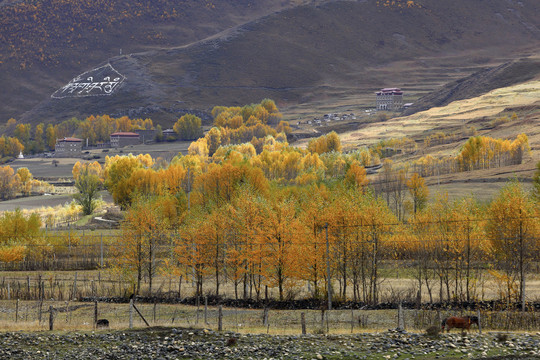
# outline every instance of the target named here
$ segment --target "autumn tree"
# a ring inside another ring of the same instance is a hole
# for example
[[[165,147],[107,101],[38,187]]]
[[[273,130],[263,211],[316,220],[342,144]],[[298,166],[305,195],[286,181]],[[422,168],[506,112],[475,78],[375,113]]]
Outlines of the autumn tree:
[[[368,183],[366,171],[364,167],[358,164],[358,162],[353,162],[350,167],[346,174],[345,178],[345,182],[350,185],[354,187],[361,188],[367,185]]]
[[[55,147],[57,137],[55,128],[52,124],[48,124],[46,128],[46,135],[45,133],[46,139],[46,143],[49,149],[54,149]]]
[[[239,189],[242,184],[249,184],[260,193],[267,193],[269,185],[262,171],[257,168],[251,167],[244,163],[238,164],[227,162],[222,165],[211,164],[207,172],[202,174],[196,178],[194,188],[197,192],[202,206],[206,207],[221,206],[225,203],[230,203],[235,197]]]
[[[104,180],[104,176],[103,169],[101,165],[101,164],[96,161],[95,161],[91,163],[90,162],[86,163],[77,161],[74,165],[72,169],[72,173],[74,180],[77,180],[81,174],[84,170],[88,170],[89,173],[97,176],[100,180],[102,183]]]
[[[25,167],[20,167],[22,168],[17,169],[16,175],[17,175],[20,182],[20,189],[24,196],[29,196],[32,187],[32,183],[33,177],[29,170]]]
[[[288,122],[286,121],[279,121],[281,122],[277,125],[276,130],[279,133],[284,133],[287,135],[291,133],[292,131],[292,130]]]
[[[79,173],[75,182],[75,187],[78,191],[78,193],[73,195],[74,200],[80,205],[82,206],[82,210],[84,215],[91,215],[97,206],[97,200],[99,195],[99,191],[102,183],[99,177],[94,173],[89,170],[88,166],[87,166]]]
[[[428,199],[429,191],[425,184],[425,180],[417,173],[413,173],[409,180],[407,181],[407,185],[408,189],[413,201],[413,209],[414,213],[424,208]]]
[[[0,155],[3,156],[8,156],[15,157],[21,153],[24,149],[24,145],[16,138],[2,136],[1,138],[0,136]]]
[[[342,148],[341,143],[339,136],[336,132],[333,131],[328,134],[315,139],[309,140],[307,149],[313,153],[315,152],[319,154],[335,151],[340,153]]]
[[[117,248],[117,252],[113,260],[113,267],[124,275],[134,280],[136,294],[140,294],[143,275],[147,276],[148,282],[148,293],[151,297],[153,290],[153,280],[157,272],[160,265],[160,261],[159,246],[165,244],[169,243],[168,235],[170,231],[170,224],[166,206],[167,202],[163,198],[155,197],[146,198],[142,197],[136,200],[126,213],[125,220],[122,225],[122,233]]]
[[[45,124],[41,123],[35,127],[34,134],[35,151],[38,152],[43,152],[45,148],[44,133],[44,125]]]
[[[231,220],[229,231],[230,235],[227,240],[228,248],[228,252],[227,263],[232,272],[231,276],[234,282],[235,288],[235,297],[238,298],[238,285],[243,284],[243,289],[242,293],[244,299],[251,298],[254,291],[257,299],[260,299],[262,287],[264,283],[265,275],[263,271],[263,266],[265,259],[263,256],[264,245],[264,238],[260,235],[264,232],[266,200],[257,189],[247,183],[239,187],[237,195],[227,209],[227,214]]]
[[[328,212],[328,221],[333,242],[333,258],[336,263],[334,266],[341,278],[341,295],[346,296],[347,281],[352,277],[355,296],[362,296],[364,301],[375,304],[380,300],[381,268],[380,263],[384,256],[385,250],[388,246],[390,237],[389,230],[396,221],[394,216],[381,198],[377,198],[370,192],[362,194],[355,189],[343,189],[334,192],[335,198]]]
[[[505,274],[506,296],[517,301],[524,301],[525,295],[525,280],[531,261],[536,261],[539,248],[540,225],[538,208],[530,198],[519,182],[513,181],[501,189],[498,195],[491,203],[488,210],[488,222],[486,227],[487,235],[490,241],[497,269]]]
[[[112,195],[115,202],[124,208],[127,208],[130,204],[132,200],[131,195],[133,190],[130,186],[129,179],[136,169],[147,169],[152,167],[154,162],[152,158],[148,154],[144,155],[141,154],[136,156],[130,154],[127,156],[122,156],[106,157],[104,169],[104,185]]]
[[[263,243],[263,252],[265,260],[262,265],[264,274],[267,280],[269,285],[278,287],[279,299],[284,301],[285,290],[294,283],[294,280],[299,278],[304,269],[300,261],[302,257],[300,243],[306,233],[306,229],[301,223],[296,215],[297,210],[293,199],[282,194],[274,194],[269,200],[264,209],[264,215],[266,219],[262,233],[258,235]]]
[[[536,165],[536,171],[533,177],[533,196],[539,204],[540,202],[540,160]]]
[[[184,140],[195,140],[202,136],[201,119],[194,115],[190,114],[186,114],[181,117],[173,126],[174,131],[178,134],[179,139]]]
[[[324,229],[328,216],[328,211],[327,207],[330,201],[330,191],[323,185],[319,186],[315,184],[306,187],[301,195],[299,205],[303,210],[299,217],[306,228],[306,233],[305,240],[301,242],[302,253],[305,267],[302,279],[306,281],[313,287],[312,294],[314,298],[318,298],[322,296],[325,291],[322,290],[326,276],[326,270],[325,261],[326,257],[325,234]]]
[[[456,252],[455,262],[455,266],[460,268],[454,271],[455,275],[455,279],[454,291],[456,295],[460,300],[469,302],[479,295],[475,290],[480,277],[480,270],[474,265],[484,258],[487,248],[486,243],[481,240],[485,239],[485,233],[484,222],[480,220],[484,217],[484,210],[474,198],[471,196],[454,201],[452,208],[452,220],[450,224],[455,239],[454,248]]]
[[[210,129],[210,130],[206,136],[208,151],[209,155],[213,155],[217,150],[221,144],[222,143],[221,138],[221,132],[218,128],[214,127]]]
[[[7,130],[12,131],[13,131],[15,127],[17,124],[17,120],[13,118],[10,118],[6,123]]]
[[[0,199],[5,200],[13,198],[19,190],[20,186],[20,179],[19,177],[10,166],[0,167]]]
[[[18,123],[15,128],[14,135],[21,143],[26,144],[29,142],[30,138],[31,125],[30,124],[26,124]]]
[[[202,231],[206,225],[205,222],[205,211],[201,211],[202,209],[198,208],[187,213],[186,220],[179,229],[180,235],[174,239],[175,243],[174,253],[179,272],[188,279],[195,283],[195,296],[203,296],[203,285],[204,279],[208,272],[209,264],[205,255],[208,251],[202,246],[203,242]]]
[[[25,257],[30,256],[36,260],[36,255],[41,256],[48,253],[49,248],[41,235],[41,221],[39,215],[34,213],[26,217],[19,208],[14,211],[3,212],[0,216],[0,261],[5,262],[11,262],[22,261]]]

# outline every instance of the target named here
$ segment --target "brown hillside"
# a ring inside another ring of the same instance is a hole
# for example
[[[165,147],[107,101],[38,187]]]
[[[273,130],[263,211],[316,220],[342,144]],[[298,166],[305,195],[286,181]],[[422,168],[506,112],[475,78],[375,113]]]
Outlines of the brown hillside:
[[[214,0],[210,1],[188,0],[132,0],[128,1],[110,0],[2,0],[0,4],[0,83],[11,90],[0,93],[0,121],[4,121],[11,117],[20,118],[21,114],[45,99],[71,78],[120,53],[126,54],[159,48],[185,45],[208,37],[227,29],[289,6],[292,1],[284,0]]]
[[[527,47],[534,52],[540,40],[540,4],[535,0],[515,2],[505,0],[479,1],[459,0],[453,1],[421,0],[408,7],[406,1],[387,2],[379,1],[339,1],[311,3],[280,11],[188,46],[172,47],[155,40],[154,50],[114,57],[108,60],[127,79],[113,96],[105,97],[89,97],[81,99],[50,99],[49,95],[80,73],[97,66],[82,66],[78,69],[63,69],[61,78],[45,67],[33,74],[46,76],[46,83],[34,83],[28,79],[20,81],[15,94],[35,94],[43,103],[19,118],[24,121],[57,121],[72,116],[82,117],[93,113],[128,114],[134,117],[150,117],[170,123],[185,111],[195,109],[206,111],[217,105],[230,105],[256,102],[265,97],[273,98],[283,107],[349,97],[360,97],[382,86],[395,85],[426,92],[456,78],[467,75],[497,60],[516,56],[518,50]],[[399,71],[384,72],[387,68],[408,60],[417,62],[416,72],[409,72],[406,66]],[[440,59],[435,72],[423,59]],[[9,103],[23,109],[16,101]]]

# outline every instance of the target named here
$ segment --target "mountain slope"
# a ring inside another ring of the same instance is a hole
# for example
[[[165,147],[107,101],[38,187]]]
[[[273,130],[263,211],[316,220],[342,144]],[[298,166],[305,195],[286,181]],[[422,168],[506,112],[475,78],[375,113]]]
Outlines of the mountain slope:
[[[509,62],[492,68],[484,69],[465,78],[449,83],[440,89],[433,92],[419,99],[408,109],[404,113],[404,115],[409,115],[419,111],[427,110],[433,107],[438,107],[445,106],[454,101],[466,99],[478,96],[486,93],[497,88],[501,88],[528,81],[540,76],[540,58],[527,58]]]
[[[192,0],[132,0],[128,1],[110,0],[2,0],[0,4],[0,84],[10,87],[10,91],[0,93],[0,121],[12,117],[19,118],[22,113],[28,110],[47,97],[66,81],[119,53],[139,52],[159,48],[184,45],[200,40],[237,25],[290,6],[290,0],[214,0],[210,1]]]
[[[52,99],[48,96],[72,78],[92,67],[84,67],[67,77],[55,78],[35,91],[41,94],[42,104],[20,117],[25,121],[47,120],[56,121],[72,116],[85,116],[93,113],[126,114],[135,117],[151,117],[169,123],[186,111],[192,109],[207,111],[215,105],[239,105],[259,101],[265,97],[274,98],[281,106],[314,101],[324,98],[338,98],[344,94],[353,96],[392,84],[403,84],[417,80],[405,70],[390,78],[384,74],[385,64],[423,57],[453,57],[452,63],[447,65],[448,72],[458,67],[465,74],[478,70],[478,66],[471,67],[471,59],[460,55],[480,51],[488,62],[500,55],[511,57],[513,52],[526,47],[536,50],[540,39],[540,3],[535,0],[514,1],[504,0],[480,1],[456,0],[451,2],[434,0],[382,2],[384,1],[325,1],[298,6],[273,13],[208,39],[187,46],[169,47],[114,57],[100,64],[96,62],[94,68],[108,63],[128,78],[112,96]],[[28,84],[21,83],[21,93],[32,87]],[[438,81],[452,75],[440,74]]]

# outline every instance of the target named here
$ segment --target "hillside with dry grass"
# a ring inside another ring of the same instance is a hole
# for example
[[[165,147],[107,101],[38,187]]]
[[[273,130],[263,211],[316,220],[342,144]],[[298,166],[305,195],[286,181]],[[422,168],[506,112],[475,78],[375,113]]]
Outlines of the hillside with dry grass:
[[[140,16],[132,16],[132,9],[111,5],[111,14],[124,13],[127,19],[92,27],[86,35],[66,36],[61,27],[56,37],[69,40],[70,44],[63,47],[59,41],[44,41],[43,45],[50,45],[56,60],[37,62],[22,69],[17,57],[21,52],[4,41],[13,52],[2,65],[1,83],[17,84],[13,91],[4,95],[0,116],[5,118],[13,116],[25,122],[53,121],[99,113],[137,117],[151,117],[167,125],[187,111],[207,111],[216,105],[232,105],[256,102],[264,98],[274,98],[281,107],[301,111],[305,108],[325,108],[338,104],[366,106],[371,104],[373,90],[386,86],[402,86],[415,98],[451,81],[461,78],[481,69],[536,51],[540,36],[540,5],[535,0],[475,2],[465,1],[443,2],[432,0],[386,2],[382,1],[250,2],[234,3],[223,0],[208,6],[187,2],[176,8],[166,1],[136,5],[146,9]],[[50,95],[77,76],[106,63],[110,64],[128,79],[113,96],[75,99],[51,99]],[[122,47],[123,55],[111,57]],[[31,32],[33,41],[41,33]]]
[[[525,155],[522,165],[509,165],[491,169],[485,169],[441,175],[434,174],[426,178],[426,183],[432,190],[433,194],[447,192],[455,198],[473,193],[479,198],[488,200],[509,180],[518,179],[528,184],[531,180],[540,157],[540,80],[537,79],[515,85],[492,90],[480,96],[452,102],[445,106],[436,107],[407,116],[393,118],[383,121],[376,121],[361,126],[356,130],[343,133],[341,137],[344,148],[351,149],[363,146],[370,146],[384,140],[408,138],[416,145],[416,149],[391,157],[394,163],[414,169],[414,165],[420,158],[429,156],[438,159],[447,159],[456,156],[470,136],[485,136],[498,139],[515,139],[518,135],[523,133],[527,135],[531,151]],[[307,141],[301,140],[298,145],[302,146]]]

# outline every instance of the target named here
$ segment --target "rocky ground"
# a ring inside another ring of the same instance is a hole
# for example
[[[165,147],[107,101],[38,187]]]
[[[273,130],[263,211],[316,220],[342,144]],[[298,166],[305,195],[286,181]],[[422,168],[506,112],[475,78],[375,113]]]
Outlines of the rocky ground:
[[[430,337],[420,334],[392,331],[381,333],[342,335],[320,335],[286,336],[252,335],[225,332],[219,333],[204,329],[152,328],[141,330],[105,332],[104,331],[67,333],[41,332],[26,333],[20,332],[0,333],[0,359],[208,359],[491,359],[540,359],[540,334],[512,334],[504,335],[492,333],[480,335],[476,333],[463,337],[458,333],[444,334],[437,337]]]

